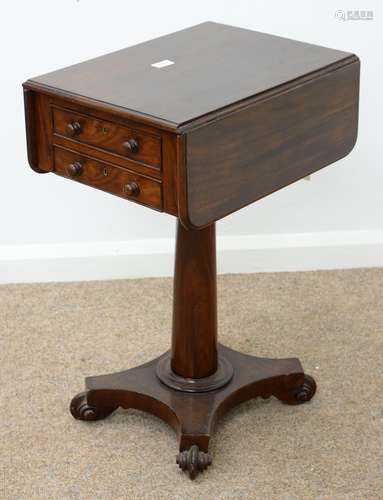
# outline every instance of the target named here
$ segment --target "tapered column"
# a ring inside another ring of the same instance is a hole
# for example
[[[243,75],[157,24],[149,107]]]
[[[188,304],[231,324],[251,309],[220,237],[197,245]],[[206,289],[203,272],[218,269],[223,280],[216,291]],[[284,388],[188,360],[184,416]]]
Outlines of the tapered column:
[[[179,376],[189,378],[201,378],[209,376],[216,372],[217,368],[217,305],[215,223],[201,230],[186,230],[178,220],[177,227],[175,265],[173,307],[173,322],[171,360],[171,369]]]

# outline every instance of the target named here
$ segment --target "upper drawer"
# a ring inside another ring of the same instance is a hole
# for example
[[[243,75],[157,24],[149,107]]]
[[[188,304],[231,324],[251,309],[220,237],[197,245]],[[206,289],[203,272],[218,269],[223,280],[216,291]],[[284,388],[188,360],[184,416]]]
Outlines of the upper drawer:
[[[53,107],[53,125],[54,133],[83,143],[88,144],[133,160],[139,161],[157,168],[161,167],[161,138],[141,131],[108,121],[102,120],[86,115],[69,110]]]

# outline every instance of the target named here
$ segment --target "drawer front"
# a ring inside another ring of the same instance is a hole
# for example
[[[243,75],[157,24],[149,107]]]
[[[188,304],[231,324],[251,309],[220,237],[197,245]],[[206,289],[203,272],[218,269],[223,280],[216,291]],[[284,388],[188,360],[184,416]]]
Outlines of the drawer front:
[[[162,210],[162,186],[161,182],[136,173],[127,169],[114,166],[108,163],[99,161],[85,155],[79,154],[74,151],[55,146],[54,149],[54,172],[59,175],[72,179],[85,184],[110,193],[150,207],[158,210]]]
[[[159,169],[161,166],[161,138],[141,131],[108,121],[102,120],[86,115],[59,108],[53,107],[53,130],[55,134],[86,144],[96,147],[105,151],[114,153],[126,158],[146,164]]]

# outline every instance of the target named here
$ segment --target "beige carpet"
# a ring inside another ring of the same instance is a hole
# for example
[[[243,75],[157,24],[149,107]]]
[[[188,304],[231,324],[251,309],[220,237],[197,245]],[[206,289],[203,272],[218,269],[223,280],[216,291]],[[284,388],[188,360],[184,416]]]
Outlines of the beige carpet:
[[[72,396],[83,388],[83,376],[129,368],[157,356],[169,347],[172,284],[170,279],[157,279],[59,284],[9,285],[0,287],[1,419],[0,429],[1,499],[183,499],[280,499],[383,499],[383,269],[343,271],[247,275],[230,275],[219,277],[219,318],[220,340],[232,348],[263,356],[299,356],[308,372],[316,377],[319,389],[315,399],[307,405],[292,408],[274,400],[255,400],[238,407],[220,421],[211,444],[213,465],[193,483],[174,465],[177,445],[173,431],[157,418],[133,410],[119,410],[104,421],[89,423],[75,421],[68,412],[68,404]]]

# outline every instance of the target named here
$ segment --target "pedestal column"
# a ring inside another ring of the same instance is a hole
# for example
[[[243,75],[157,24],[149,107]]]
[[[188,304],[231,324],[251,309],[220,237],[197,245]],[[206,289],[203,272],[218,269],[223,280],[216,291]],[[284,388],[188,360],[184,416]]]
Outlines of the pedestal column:
[[[201,378],[213,375],[217,369],[217,301],[216,278],[216,254],[215,223],[201,230],[186,230],[178,220],[177,229],[173,305],[173,319],[171,357],[171,368],[177,375],[187,378]]]

